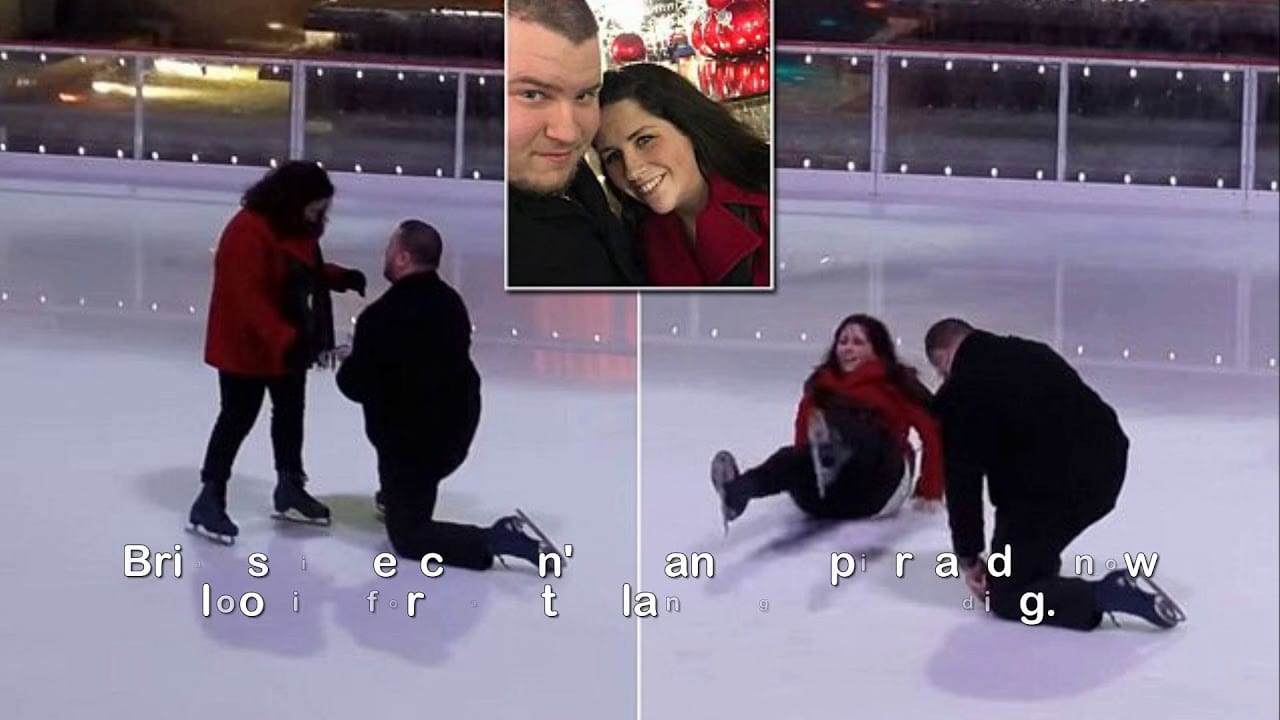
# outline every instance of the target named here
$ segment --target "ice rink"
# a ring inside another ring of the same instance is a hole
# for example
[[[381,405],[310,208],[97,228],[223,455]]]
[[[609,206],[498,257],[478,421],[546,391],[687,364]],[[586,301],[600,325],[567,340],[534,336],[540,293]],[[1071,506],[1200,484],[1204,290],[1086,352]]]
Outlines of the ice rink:
[[[377,477],[358,407],[339,396],[331,372],[310,375],[304,456],[315,494],[333,508],[335,523],[328,529],[279,524],[268,516],[273,482],[266,405],[235,466],[228,511],[242,529],[235,547],[219,547],[183,531],[217,404],[216,373],[202,362],[213,244],[237,201],[234,193],[11,182],[0,193],[0,473],[6,490],[0,520],[6,551],[0,561],[0,645],[6,648],[0,679],[5,717],[26,720],[83,717],[285,718],[466,716],[493,719],[635,717],[635,627],[617,611],[617,591],[636,570],[634,298],[506,298],[501,281],[501,203],[460,204],[457,200],[392,201],[339,192],[324,245],[330,261],[361,268],[370,278],[370,300],[386,287],[380,276],[384,241],[397,220],[416,214],[438,225],[447,243],[446,275],[467,297],[477,329],[475,355],[483,377],[484,415],[469,461],[443,485],[438,517],[485,525],[521,506],[559,543],[575,545],[561,577],[542,579],[528,566],[484,574],[452,569],[431,580],[409,561],[387,581],[373,574],[373,557],[389,548],[371,505]],[[158,553],[182,545],[183,577],[125,578],[124,545],[145,544]],[[216,597],[257,591],[266,602],[260,617],[202,616],[202,585]],[[247,556],[265,552],[271,569],[264,579],[249,577]],[[409,592],[426,593],[415,618],[408,617],[405,602]],[[558,617],[546,618],[542,592],[551,583]],[[359,298],[337,296],[339,314],[358,311]],[[381,595],[372,615],[366,598],[373,589]]]
[[[467,298],[476,328],[475,356],[484,379],[484,417],[468,463],[443,485],[439,517],[485,524],[519,505],[574,551],[562,577],[544,580],[528,568],[426,577],[410,562],[392,580],[375,577],[371,561],[388,546],[373,512],[374,461],[357,412],[321,370],[310,375],[305,457],[315,493],[335,510],[331,529],[279,525],[268,517],[273,477],[265,407],[236,464],[228,509],[243,531],[235,547],[221,548],[182,531],[217,404],[216,374],[201,361],[213,244],[236,202],[229,190],[1,181],[0,186],[0,475],[6,488],[0,523],[7,550],[0,562],[0,694],[11,718],[118,717],[410,717],[444,715],[500,720],[636,718],[704,718],[827,720],[834,718],[1274,718],[1277,712],[1278,582],[1280,271],[1276,213],[887,198],[874,202],[783,195],[779,220],[780,290],[769,295],[645,296],[638,329],[632,296],[504,294],[498,202],[343,193],[342,183],[324,246],[329,260],[363,269],[377,295],[384,239],[398,219],[418,215],[438,225],[447,241],[444,274]],[[957,314],[994,331],[1034,336],[1055,344],[1117,409],[1132,440],[1129,475],[1118,509],[1067,550],[1095,557],[1099,574],[1125,553],[1159,552],[1157,579],[1184,605],[1189,622],[1162,634],[1133,619],[1086,634],[1002,622],[965,608],[962,582],[935,578],[933,556],[950,548],[944,513],[815,527],[785,497],[755,502],[724,538],[707,472],[711,454],[724,447],[749,466],[788,441],[801,383],[846,313],[879,314],[900,339],[903,358],[922,367],[922,333],[938,317]],[[183,577],[125,578],[124,545],[183,551]],[[261,618],[201,617],[203,584],[214,595],[260,592],[267,606]],[[662,574],[668,552],[712,552],[715,577],[672,581]],[[637,697],[637,621],[622,616],[622,584],[658,596],[660,617],[640,621],[640,691]],[[830,553],[866,554],[866,567],[832,588]],[[369,300],[337,296],[340,325]],[[247,556],[266,553],[269,576],[249,577]],[[559,618],[543,615],[543,584],[553,584]],[[426,593],[415,619],[403,607],[409,592]],[[896,552],[914,553],[902,579],[893,573]],[[643,469],[638,529],[636,459]]]
[[[1277,712],[1277,372],[1277,228],[1275,215],[1011,203],[918,202],[905,198],[878,202],[783,200],[779,217],[780,291],[772,297],[646,297],[643,302],[642,415],[643,447],[642,586],[659,597],[661,615],[642,626],[644,717],[785,718],[789,720],[963,718],[1273,718]],[[997,332],[1028,335],[1055,343],[1116,409],[1132,441],[1128,479],[1117,510],[1067,548],[1063,571],[1071,573],[1075,554],[1092,554],[1099,576],[1125,553],[1160,553],[1155,577],[1184,606],[1190,620],[1172,632],[1158,633],[1136,618],[1087,634],[1004,622],[963,606],[968,593],[960,580],[935,577],[935,556],[952,548],[945,518],[904,511],[895,519],[828,525],[807,522],[787,495],[753,502],[724,538],[708,471],[713,452],[729,448],[745,470],[789,442],[802,382],[823,353],[840,318],[855,311],[877,314],[901,340],[900,353],[937,384],[923,357],[923,334],[934,320],[954,314]],[[709,552],[717,561],[714,578],[671,580],[662,573],[670,552]],[[836,551],[867,557],[853,577],[832,588],[830,556]],[[897,552],[913,552],[900,579],[894,570]],[[678,599],[679,612],[667,612],[667,597]]]

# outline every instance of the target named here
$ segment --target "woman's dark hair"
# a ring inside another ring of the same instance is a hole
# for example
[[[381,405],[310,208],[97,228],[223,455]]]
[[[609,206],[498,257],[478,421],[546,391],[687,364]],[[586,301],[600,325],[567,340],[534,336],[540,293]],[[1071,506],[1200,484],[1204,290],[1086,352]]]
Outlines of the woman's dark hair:
[[[919,379],[917,369],[899,362],[894,342],[885,324],[875,317],[865,314],[854,314],[846,317],[838,324],[833,334],[831,343],[822,363],[817,366],[806,383],[806,388],[810,388],[819,373],[825,370],[841,373],[837,352],[840,334],[850,325],[856,325],[862,328],[876,356],[885,367],[888,379],[906,397],[920,405],[928,407],[932,400],[932,394]]]
[[[290,161],[269,172],[245,192],[240,205],[265,217],[275,232],[287,235],[319,234],[323,229],[323,219],[317,222],[309,222],[303,214],[304,208],[313,202],[333,197],[335,190],[325,170],[315,163],[302,161]]]
[[[601,108],[626,100],[633,100],[646,112],[669,122],[691,141],[698,166],[704,177],[716,174],[744,190],[767,193],[770,186],[771,147],[747,126],[734,118],[727,108],[706,96],[676,72],[656,64],[638,63],[605,73],[599,99]],[[623,218],[631,225],[652,211],[620,190],[608,179],[606,174],[606,185],[622,205]]]

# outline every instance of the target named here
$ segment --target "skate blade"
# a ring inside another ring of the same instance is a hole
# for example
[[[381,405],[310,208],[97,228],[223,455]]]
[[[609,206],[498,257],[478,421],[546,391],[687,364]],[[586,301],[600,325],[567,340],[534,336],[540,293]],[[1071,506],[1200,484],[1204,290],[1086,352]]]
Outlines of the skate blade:
[[[541,551],[553,553],[561,556],[562,564],[564,559],[557,547],[550,539],[529,517],[523,510],[517,508],[515,512],[520,521],[524,524],[537,536],[544,547]]]
[[[1186,614],[1167,592],[1150,577],[1140,576],[1134,580],[1147,584],[1156,597],[1155,604],[1160,615],[1173,624],[1179,624],[1186,620]]]
[[[711,482],[720,502],[720,512],[724,535],[727,539],[729,532],[729,525],[734,516],[727,503],[727,487],[738,475],[736,463],[729,452],[721,450],[713,458],[711,468]]]
[[[210,531],[199,525],[189,523],[186,528],[187,532],[196,535],[225,546],[232,546],[235,542],[235,537]]]
[[[283,512],[277,511],[272,513],[271,517],[278,520],[286,521],[298,524],[318,526],[322,527],[331,525],[331,518],[310,518],[295,509],[291,508]]]

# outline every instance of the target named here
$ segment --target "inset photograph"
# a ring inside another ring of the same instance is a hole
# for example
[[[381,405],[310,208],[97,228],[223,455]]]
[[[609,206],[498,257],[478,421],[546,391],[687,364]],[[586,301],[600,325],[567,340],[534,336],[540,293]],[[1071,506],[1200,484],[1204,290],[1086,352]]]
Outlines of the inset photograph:
[[[507,0],[507,181],[505,258],[506,290],[772,290],[774,286],[771,11],[764,1],[607,4],[604,0]]]

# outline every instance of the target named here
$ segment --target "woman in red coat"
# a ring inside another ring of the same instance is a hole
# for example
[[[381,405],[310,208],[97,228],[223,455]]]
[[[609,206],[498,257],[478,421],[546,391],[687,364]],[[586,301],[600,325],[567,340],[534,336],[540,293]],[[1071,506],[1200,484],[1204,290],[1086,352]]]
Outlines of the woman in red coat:
[[[770,147],[730,114],[725,107],[705,96],[676,72],[654,64],[636,64],[606,73],[600,95],[601,120],[594,142],[606,175],[606,185],[621,204],[623,221],[637,234],[651,282],[659,286],[769,286],[772,273],[770,238]]]
[[[944,486],[940,433],[927,408],[931,393],[919,382],[913,369],[899,363],[888,329],[878,319],[865,315],[853,315],[840,322],[824,361],[808,378],[796,415],[794,444],[779,449],[761,465],[740,474],[734,457],[723,450],[712,461],[712,482],[720,498],[725,525],[742,514],[750,500],[789,491],[796,504],[809,515],[824,518],[856,519],[894,512],[911,491],[919,508],[939,508]],[[908,442],[908,432],[914,427],[923,445],[922,469],[918,483],[912,492],[910,485],[915,455]]]
[[[328,525],[330,510],[306,492],[302,455],[306,371],[335,346],[330,291],[354,290],[363,295],[367,281],[361,272],[325,263],[319,245],[335,190],[326,172],[314,163],[290,162],[269,173],[243,195],[241,210],[227,223],[217,248],[205,348],[205,361],[218,370],[222,406],[209,441],[202,470],[202,489],[188,517],[193,530],[230,544],[239,531],[226,512],[226,487],[238,449],[255,423],[266,393],[272,400],[271,435],[278,480],[273,499],[278,517]]]

